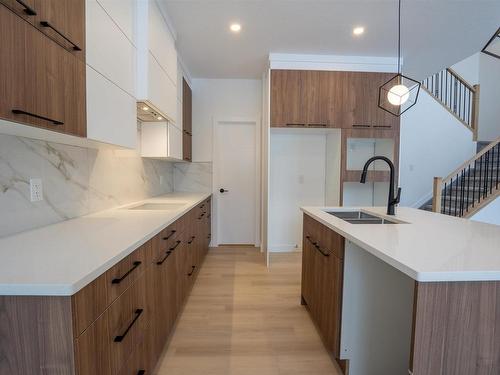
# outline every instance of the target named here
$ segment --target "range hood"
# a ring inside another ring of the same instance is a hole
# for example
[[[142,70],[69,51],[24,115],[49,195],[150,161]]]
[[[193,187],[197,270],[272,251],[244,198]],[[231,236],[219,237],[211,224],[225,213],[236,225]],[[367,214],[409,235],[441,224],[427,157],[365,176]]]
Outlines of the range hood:
[[[137,118],[142,122],[162,122],[169,121],[169,118],[162,113],[149,103],[144,101],[138,101],[137,104]]]

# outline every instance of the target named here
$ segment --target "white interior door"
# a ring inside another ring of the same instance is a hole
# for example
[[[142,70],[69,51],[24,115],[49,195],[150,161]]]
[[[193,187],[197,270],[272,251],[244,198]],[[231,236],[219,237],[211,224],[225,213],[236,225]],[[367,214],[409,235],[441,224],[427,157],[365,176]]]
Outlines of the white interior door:
[[[216,198],[217,221],[216,226],[217,235],[216,240],[218,244],[256,244],[257,237],[256,233],[257,219],[257,186],[258,182],[256,154],[257,150],[256,122],[232,121],[216,121],[215,125],[214,154],[214,194]]]

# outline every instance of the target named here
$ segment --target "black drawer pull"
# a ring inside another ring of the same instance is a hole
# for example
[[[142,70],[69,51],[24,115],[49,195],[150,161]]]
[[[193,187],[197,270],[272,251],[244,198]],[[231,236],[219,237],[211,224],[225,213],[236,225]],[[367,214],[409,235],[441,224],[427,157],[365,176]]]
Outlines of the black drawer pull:
[[[353,127],[358,128],[370,128],[371,126],[372,125],[360,124],[354,124]]]
[[[50,122],[54,125],[60,126],[58,125],[64,125],[64,122],[52,119],[32,113],[17,109],[13,109],[12,112],[12,113],[17,114],[27,115],[28,116],[44,120]]]
[[[141,265],[142,262],[140,261],[136,261],[133,263],[133,267],[128,271],[121,277],[119,278],[115,278],[112,280],[112,284],[119,284],[126,278],[137,268]]]
[[[168,236],[164,237],[163,236],[163,240],[165,240],[165,241],[170,239],[176,232],[176,230],[172,230]]]
[[[178,247],[181,242],[180,240],[177,240],[175,245],[169,249],[169,251],[173,251]]]
[[[311,123],[313,124],[308,124],[308,127],[327,127],[327,124]]]
[[[191,244],[192,244],[193,240],[194,242],[195,236],[192,236],[188,242],[186,243]]]
[[[67,37],[59,31],[52,25],[47,21],[42,21],[40,22],[41,26],[50,28],[65,40],[73,46],[72,49],[75,51],[81,51],[81,48],[73,42]]]
[[[323,256],[328,257],[330,254],[323,251],[320,247],[318,243],[313,241],[310,236],[306,236],[306,240],[307,238],[311,244],[320,252]]]
[[[156,262],[157,265],[162,265],[170,255],[173,252],[169,250],[170,251],[167,251],[164,257],[163,259],[162,257],[162,260]]]
[[[144,370],[139,370],[137,374],[138,375],[142,375],[146,374],[146,371]]]
[[[301,123],[287,123],[286,126],[289,127],[305,127],[305,124]]]
[[[132,327],[136,322],[139,318],[143,312],[143,309],[137,309],[135,312],[135,316],[134,318],[125,331],[122,335],[117,336],[114,338],[114,342],[122,342]]]
[[[374,125],[375,128],[390,128],[393,126],[387,125]]]
[[[192,266],[192,268],[191,272],[186,275],[191,276],[192,276],[196,268],[196,266]]]
[[[202,213],[198,218],[198,220],[201,220],[205,214],[206,213]]]
[[[24,6],[24,12],[28,15],[33,16],[37,15],[37,13],[34,9],[27,5],[24,1],[20,0],[16,0],[16,2],[20,4],[23,8]]]

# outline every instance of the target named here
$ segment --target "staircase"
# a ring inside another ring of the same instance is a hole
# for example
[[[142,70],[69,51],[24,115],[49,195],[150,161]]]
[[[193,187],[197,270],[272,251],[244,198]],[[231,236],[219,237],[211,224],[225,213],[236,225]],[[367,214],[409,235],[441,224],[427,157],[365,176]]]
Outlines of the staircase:
[[[421,82],[422,89],[426,91],[432,96],[449,112],[461,123],[469,129],[473,134],[473,140],[477,140],[477,131],[479,107],[479,100],[480,86],[470,84],[457,73],[450,68],[447,68],[427,78]]]
[[[500,137],[489,144],[478,142],[478,153],[471,159],[466,162],[445,178],[436,177],[434,179],[433,199],[420,208],[425,210],[437,212],[448,215],[467,218],[473,215],[486,205],[500,196]]]

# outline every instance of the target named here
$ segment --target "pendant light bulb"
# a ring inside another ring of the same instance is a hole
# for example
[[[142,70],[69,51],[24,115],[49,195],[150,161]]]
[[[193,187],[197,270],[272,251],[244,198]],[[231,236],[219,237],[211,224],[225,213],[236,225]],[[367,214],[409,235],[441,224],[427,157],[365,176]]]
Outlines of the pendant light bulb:
[[[407,102],[410,96],[410,92],[408,88],[404,85],[403,84],[399,84],[394,86],[388,91],[387,97],[388,101],[393,105],[398,106],[400,106]]]

